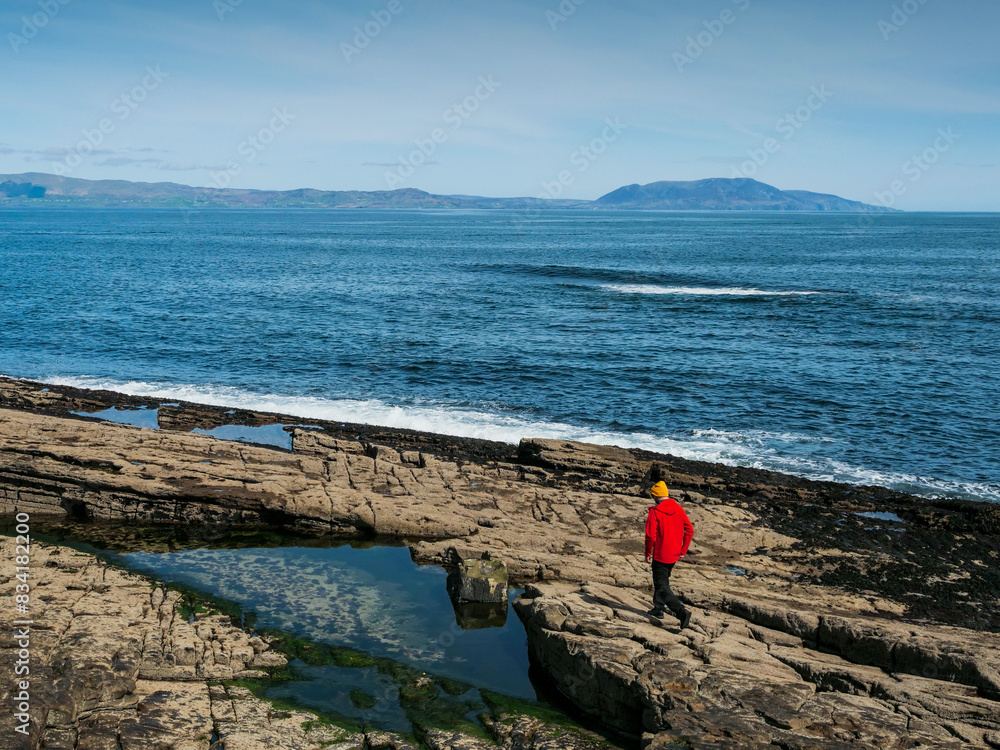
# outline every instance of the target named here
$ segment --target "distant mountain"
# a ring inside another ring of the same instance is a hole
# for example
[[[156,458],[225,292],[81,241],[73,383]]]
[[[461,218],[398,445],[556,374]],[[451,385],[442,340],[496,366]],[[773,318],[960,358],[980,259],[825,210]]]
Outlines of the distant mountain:
[[[622,187],[594,201],[533,198],[494,198],[459,195],[436,195],[412,188],[382,191],[323,191],[309,188],[283,191],[198,187],[166,182],[150,183],[115,180],[88,180],[41,173],[25,173],[14,175],[0,175],[0,206],[27,205],[110,207],[251,208],[506,209],[532,210],[547,209],[609,209],[843,211],[865,212],[890,210],[833,196],[803,191],[784,191],[751,179],[710,179],[691,182],[660,182]]]
[[[784,191],[750,178],[711,178],[697,181],[662,181],[642,185],[634,184],[620,188],[599,198],[595,203],[603,208],[678,210],[755,210],[788,211],[867,212],[885,212],[891,209],[849,200],[832,195],[798,190]]]
[[[90,180],[39,173],[25,173],[14,175],[0,175],[0,205],[53,205],[107,207],[179,207],[191,208],[236,207],[285,208],[571,208],[582,204],[591,205],[591,201],[565,200],[545,200],[537,198],[490,198],[471,196],[442,196],[411,188],[382,191],[323,191],[309,188],[284,191],[197,187],[168,182],[156,183],[133,182],[121,180]]]

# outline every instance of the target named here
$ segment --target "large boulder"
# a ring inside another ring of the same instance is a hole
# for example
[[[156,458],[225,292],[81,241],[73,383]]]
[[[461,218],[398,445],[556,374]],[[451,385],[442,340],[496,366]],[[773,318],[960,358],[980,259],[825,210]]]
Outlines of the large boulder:
[[[506,604],[508,600],[508,573],[506,564],[502,561],[490,559],[489,553],[484,553],[482,558],[465,559],[460,561],[453,572],[449,575],[447,583],[449,594],[456,603],[471,602],[485,602]]]

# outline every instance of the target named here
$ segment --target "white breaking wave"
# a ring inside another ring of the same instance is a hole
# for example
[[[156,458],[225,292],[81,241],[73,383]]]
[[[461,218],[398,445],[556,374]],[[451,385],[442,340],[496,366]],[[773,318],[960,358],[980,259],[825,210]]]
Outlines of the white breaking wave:
[[[55,377],[46,379],[46,383],[88,389],[108,390],[124,394],[283,414],[301,418],[364,424],[491,440],[515,444],[525,437],[562,439],[676,453],[687,443],[649,434],[603,431],[561,423],[527,419],[512,414],[420,401],[406,405],[397,405],[378,399],[331,399],[319,397],[261,394],[229,386],[160,384],[141,381],[124,382],[85,377]]]
[[[823,293],[816,291],[770,291],[753,288],[730,287],[718,288],[646,285],[632,284],[605,284],[600,287],[607,290],[625,294],[664,295],[723,296],[802,296],[813,295]]]
[[[382,426],[517,444],[523,438],[549,438],[641,449],[695,460],[776,471],[812,479],[862,485],[875,485],[923,496],[955,496],[1000,502],[1000,486],[986,483],[967,483],[856,467],[829,457],[807,457],[791,455],[773,446],[793,446],[808,443],[838,443],[834,438],[790,433],[772,433],[760,430],[730,431],[712,429],[692,430],[683,436],[666,436],[647,433],[606,431],[564,423],[533,420],[501,412],[429,402],[398,405],[378,399],[337,399],[257,393],[233,387],[212,385],[183,385],[109,380],[87,377],[50,377],[46,383],[217,406],[277,413],[301,418]]]

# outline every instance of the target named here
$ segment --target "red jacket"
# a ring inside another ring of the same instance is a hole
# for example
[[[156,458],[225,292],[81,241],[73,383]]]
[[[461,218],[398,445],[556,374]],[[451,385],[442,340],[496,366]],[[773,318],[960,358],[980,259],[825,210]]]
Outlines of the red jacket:
[[[671,498],[665,498],[649,510],[645,530],[645,555],[661,563],[674,563],[687,552],[693,537],[693,526],[683,509]]]

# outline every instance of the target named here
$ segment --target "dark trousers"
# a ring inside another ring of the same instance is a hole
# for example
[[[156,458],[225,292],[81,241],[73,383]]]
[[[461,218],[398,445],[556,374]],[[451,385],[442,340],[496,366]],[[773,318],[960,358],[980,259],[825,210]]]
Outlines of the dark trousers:
[[[654,590],[653,601],[653,606],[655,610],[662,612],[664,608],[668,609],[680,620],[687,610],[673,592],[670,586],[670,576],[675,563],[663,563],[652,560],[652,574]]]

